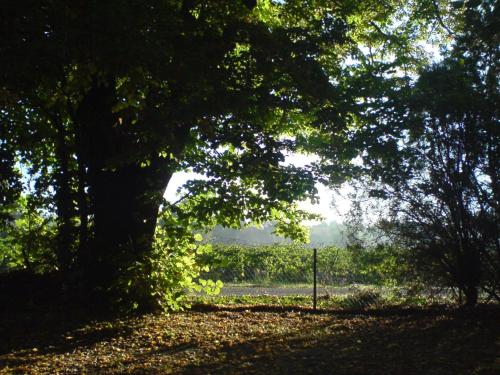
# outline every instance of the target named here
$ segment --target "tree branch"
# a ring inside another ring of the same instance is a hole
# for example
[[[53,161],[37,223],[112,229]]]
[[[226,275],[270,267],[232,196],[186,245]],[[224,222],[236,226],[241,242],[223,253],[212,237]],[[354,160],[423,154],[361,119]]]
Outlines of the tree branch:
[[[456,35],[444,22],[444,20],[442,19],[440,11],[439,6],[436,0],[432,0],[432,2],[435,8],[437,20],[439,23],[446,31],[450,36],[455,37]]]

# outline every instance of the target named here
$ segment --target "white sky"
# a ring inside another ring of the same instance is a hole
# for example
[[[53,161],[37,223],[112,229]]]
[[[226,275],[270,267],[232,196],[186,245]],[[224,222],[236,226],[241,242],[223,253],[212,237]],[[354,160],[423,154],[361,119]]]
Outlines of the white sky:
[[[346,198],[342,197],[346,195],[349,188],[345,186],[341,191],[342,196],[338,194],[323,185],[318,183],[316,185],[320,199],[319,203],[314,205],[309,201],[299,202],[299,208],[322,215],[326,222],[335,221],[339,223],[343,221],[343,216],[349,208],[349,202]],[[179,197],[177,193],[178,188],[190,179],[197,178],[203,178],[204,176],[190,172],[178,172],[173,175],[166,189],[164,196],[169,202],[175,202]],[[297,154],[286,157],[286,162],[298,166],[303,166],[314,160],[313,156]],[[335,200],[335,208],[332,207],[333,200]]]

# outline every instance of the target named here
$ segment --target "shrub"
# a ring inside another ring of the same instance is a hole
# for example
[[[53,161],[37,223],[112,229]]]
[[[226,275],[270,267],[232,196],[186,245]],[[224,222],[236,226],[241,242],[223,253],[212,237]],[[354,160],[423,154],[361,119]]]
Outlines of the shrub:
[[[114,287],[121,292],[116,295],[127,295],[126,300],[115,301],[126,309],[144,309],[159,308],[165,311],[178,311],[190,306],[187,296],[189,292],[203,292],[207,294],[218,294],[223,282],[204,278],[200,278],[200,274],[209,270],[208,265],[200,263],[200,256],[210,254],[212,246],[201,243],[201,235],[194,233],[188,225],[179,225],[177,217],[166,211],[162,216],[160,223],[156,229],[153,250],[146,258],[137,260],[132,265],[122,270],[121,276]]]
[[[382,301],[382,297],[380,291],[372,288],[361,288],[355,287],[353,293],[346,298],[343,302],[343,307],[350,309],[357,310],[375,306],[379,305]]]

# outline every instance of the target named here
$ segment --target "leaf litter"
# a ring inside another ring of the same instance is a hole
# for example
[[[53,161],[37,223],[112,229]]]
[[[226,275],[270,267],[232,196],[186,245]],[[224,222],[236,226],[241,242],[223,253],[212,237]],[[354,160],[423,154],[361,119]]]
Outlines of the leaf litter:
[[[321,311],[316,313],[300,308],[276,308],[272,306],[203,306],[192,310],[168,315],[150,314],[95,320],[84,323],[79,319],[63,318],[58,313],[75,317],[68,311],[53,311],[42,315],[39,311],[7,317],[1,314],[0,374],[289,374],[467,374],[490,375],[500,373],[500,323],[498,306],[483,306],[471,312],[443,307],[413,310],[397,309],[376,309],[365,311]]]

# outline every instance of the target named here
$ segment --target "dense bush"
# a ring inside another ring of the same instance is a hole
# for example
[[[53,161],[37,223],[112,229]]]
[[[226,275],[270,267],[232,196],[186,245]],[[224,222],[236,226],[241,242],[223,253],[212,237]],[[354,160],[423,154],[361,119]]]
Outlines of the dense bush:
[[[373,247],[354,246],[350,247],[348,252],[352,258],[354,278],[357,283],[378,285],[393,286],[411,281],[409,278],[410,266],[407,251],[399,247],[384,245],[371,246]]]
[[[112,287],[119,292],[111,294],[120,296],[121,300],[116,300],[117,305],[127,309],[159,308],[165,311],[175,311],[182,310],[190,305],[187,297],[190,292],[202,292],[208,294],[218,294],[222,285],[221,281],[208,279],[201,276],[202,272],[208,272],[209,266],[201,261],[200,257],[207,256],[211,253],[211,245],[201,243],[202,236],[194,232],[189,222],[182,222],[169,211],[165,209],[160,216],[160,222],[156,229],[152,252],[130,265],[125,264],[121,269],[120,276]],[[148,296],[144,300],[143,296]]]
[[[92,302],[98,304],[103,291],[109,296],[114,308],[127,310],[157,308],[169,311],[181,310],[189,305],[187,294],[193,291],[216,295],[222,286],[221,282],[199,277],[201,273],[208,271],[208,265],[200,261],[200,256],[210,254],[211,245],[201,243],[202,237],[194,232],[188,222],[182,222],[168,211],[164,211],[156,230],[152,252],[133,262],[118,257],[114,260],[119,268],[119,275],[107,290],[101,291],[91,295]],[[45,215],[42,209],[30,203],[29,197],[21,197],[16,208],[14,219],[0,230],[0,290],[9,290],[9,294],[3,293],[7,299],[12,299],[12,294],[33,301],[33,296],[47,296],[46,290],[51,290],[54,295],[59,294],[61,290],[71,288],[67,295],[79,299],[82,285],[88,280],[79,278],[79,269],[73,268],[71,277],[63,281],[63,275],[58,268],[54,252],[56,245],[56,224],[52,217]],[[134,254],[135,250],[131,244],[122,248],[123,254]]]

